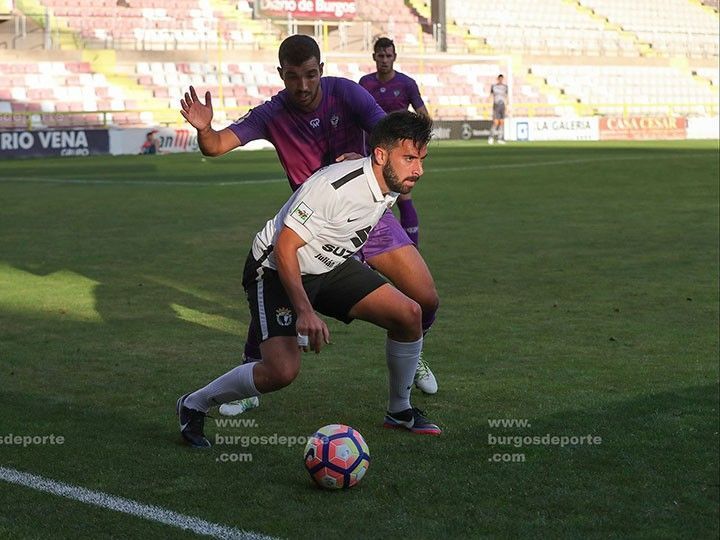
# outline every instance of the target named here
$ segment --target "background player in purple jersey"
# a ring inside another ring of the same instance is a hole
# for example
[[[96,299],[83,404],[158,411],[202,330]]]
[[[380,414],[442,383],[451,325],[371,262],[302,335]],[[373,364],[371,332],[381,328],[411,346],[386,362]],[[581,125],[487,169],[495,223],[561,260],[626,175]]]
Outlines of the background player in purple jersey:
[[[383,110],[388,113],[400,110],[407,110],[410,105],[419,114],[430,117],[422,99],[416,82],[410,77],[394,69],[394,63],[397,57],[394,42],[386,37],[381,37],[374,44],[373,60],[376,64],[376,72],[363,76],[358,82],[372,95]],[[415,245],[419,247],[419,220],[410,194],[401,196],[397,204],[400,214],[400,220],[403,227]]]
[[[278,72],[286,88],[266,102],[250,111],[238,121],[217,132],[211,125],[213,112],[210,92],[206,92],[204,104],[198,97],[193,86],[181,102],[181,114],[197,130],[199,148],[204,155],[217,156],[257,139],[266,139],[273,144],[294,191],[319,168],[356,154],[365,154],[365,137],[385,114],[369,93],[353,81],[334,77],[324,77],[319,48],[316,42],[308,36],[294,34],[280,44]],[[388,211],[371,233],[367,243],[363,247],[362,255],[370,265],[390,279],[395,286],[421,306],[423,317],[423,330],[427,331],[433,323],[439,302],[434,281],[426,264],[392,213]],[[415,383],[425,393],[434,393],[438,390],[435,377],[422,359],[418,366]],[[253,326],[250,327],[244,353],[246,361],[256,361],[261,357]],[[226,405],[221,414],[238,414],[248,404],[240,404],[234,409]]]

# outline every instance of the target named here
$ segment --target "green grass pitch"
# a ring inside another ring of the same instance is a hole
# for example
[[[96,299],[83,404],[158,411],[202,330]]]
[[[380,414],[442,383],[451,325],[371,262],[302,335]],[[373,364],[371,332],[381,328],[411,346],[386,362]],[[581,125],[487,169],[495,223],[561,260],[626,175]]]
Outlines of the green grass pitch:
[[[363,433],[373,457],[369,472],[357,489],[329,493],[314,487],[302,464],[302,445],[220,444],[203,453],[182,446],[174,413],[175,399],[239,363],[248,317],[240,273],[252,236],[290,195],[274,152],[245,152],[203,161],[199,154],[4,161],[0,163],[0,435],[63,436],[64,444],[0,445],[0,466],[154,505],[219,524],[282,538],[675,537],[718,538],[718,142],[484,145],[468,143],[433,143],[414,197],[421,220],[421,250],[435,276],[442,303],[438,321],[426,341],[425,356],[437,376],[441,390],[433,398],[413,392],[414,402],[445,429],[438,439],[382,429],[387,384],[383,332],[369,325],[330,323],[332,344],[319,355],[305,354],[300,377],[288,388],[262,398],[261,407],[238,418],[254,419],[255,426],[229,427],[208,419],[206,434],[215,437],[307,436],[323,424],[343,422]],[[180,538],[194,536],[182,530],[0,481],[0,538]],[[552,444],[547,436],[594,437],[595,444]],[[491,425],[501,418],[526,422],[525,427]],[[250,454],[251,461],[224,461],[240,454]]]

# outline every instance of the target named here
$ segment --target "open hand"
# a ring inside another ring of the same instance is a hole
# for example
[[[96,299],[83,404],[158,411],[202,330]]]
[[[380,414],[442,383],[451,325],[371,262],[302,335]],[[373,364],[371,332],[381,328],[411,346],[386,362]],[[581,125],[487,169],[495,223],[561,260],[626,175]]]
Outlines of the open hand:
[[[184,99],[181,99],[182,115],[191,125],[199,131],[206,129],[210,126],[213,116],[213,110],[211,100],[211,95],[208,90],[205,94],[205,103],[201,102],[193,86],[189,86],[189,93],[185,93]]]

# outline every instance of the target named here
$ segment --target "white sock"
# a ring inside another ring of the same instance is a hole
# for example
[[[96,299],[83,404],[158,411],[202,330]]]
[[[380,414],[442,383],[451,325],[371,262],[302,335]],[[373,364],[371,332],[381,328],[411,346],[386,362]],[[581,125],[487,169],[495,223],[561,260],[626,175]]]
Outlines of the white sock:
[[[240,365],[222,375],[204,387],[189,395],[185,400],[185,406],[206,413],[213,406],[244,398],[260,395],[254,384],[253,375],[253,368],[257,362]]]
[[[387,338],[386,343],[386,355],[389,374],[389,391],[388,412],[396,413],[410,408],[410,394],[419,359],[423,344],[423,337],[413,342],[400,342]]]

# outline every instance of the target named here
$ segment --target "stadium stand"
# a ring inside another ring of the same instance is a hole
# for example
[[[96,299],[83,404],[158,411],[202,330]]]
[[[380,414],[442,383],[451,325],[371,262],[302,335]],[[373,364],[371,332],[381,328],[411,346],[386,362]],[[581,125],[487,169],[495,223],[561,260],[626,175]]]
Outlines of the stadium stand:
[[[591,114],[646,114],[651,110],[675,114],[700,115],[709,115],[713,104],[716,113],[718,100],[717,87],[697,81],[678,69],[671,67],[642,66],[630,65],[623,66],[617,65],[596,66],[590,65],[537,65],[533,66],[533,72],[547,79],[549,83],[564,89],[566,93],[577,97],[580,103],[589,105]]]
[[[555,0],[537,0],[530,2],[519,0],[501,0],[490,2],[466,2],[462,0],[447,0],[448,18],[467,28],[470,35],[484,39],[489,46],[500,52],[515,52],[552,55],[563,54],[596,56],[601,55],[618,55],[637,56],[639,52],[632,40],[617,32],[607,30],[605,22],[580,11],[579,5]]]
[[[448,0],[448,49],[457,52],[437,55],[427,0],[369,0],[359,3],[356,20],[345,25],[344,32],[355,32],[355,38],[340,40],[341,25],[301,25],[304,31],[314,32],[326,53],[326,73],[356,79],[374,69],[368,48],[379,34],[395,38],[400,58],[395,67],[416,77],[431,114],[438,119],[489,118],[489,87],[499,72],[508,74],[512,115],[663,114],[716,115],[718,110],[718,20],[716,8],[694,0],[641,0],[631,3],[614,0],[502,0],[467,2]],[[282,88],[275,69],[277,45],[290,27],[288,21],[253,20],[254,1],[242,0],[45,0],[16,2],[21,9],[0,27],[8,35],[22,17],[28,17],[43,38],[32,43],[14,37],[0,44],[0,127],[34,127],[80,125],[160,125],[180,122],[178,102],[190,84],[213,93],[218,124],[236,117]],[[37,49],[32,54],[12,52],[16,43]],[[457,53],[475,51],[483,56]]]
[[[430,25],[429,11],[420,12],[416,9],[407,5],[403,0],[368,0],[359,5],[358,14],[361,19],[372,22],[372,31],[374,36],[382,35],[387,36],[394,40],[399,50],[420,50],[435,51],[437,47]],[[447,40],[451,49],[467,51],[463,38],[456,35],[448,35]]]
[[[636,0],[629,2],[622,0],[580,0],[581,4],[590,8],[597,14],[619,25],[625,30],[635,33],[641,40],[650,44],[653,50],[664,55],[687,55],[693,57],[709,57],[718,55],[718,20],[709,15],[700,5],[683,0]]]
[[[112,117],[104,118],[100,110],[114,110],[123,111],[127,106],[122,88],[109,83],[103,73],[93,73],[90,64],[86,62],[39,61],[41,62],[22,62],[0,63],[0,112],[7,114],[0,116],[0,126],[25,127],[65,126],[70,125],[101,125],[113,120]],[[65,113],[84,113],[70,115]],[[29,113],[15,115],[11,113]]]
[[[98,48],[152,50],[190,50],[216,48],[220,39],[229,48],[254,48],[275,43],[275,35],[266,31],[264,25],[252,19],[252,10],[246,2],[211,2],[207,0],[132,0],[128,2],[113,0],[44,0],[36,7],[47,8],[53,27],[68,38],[62,42],[63,48]]]
[[[12,0],[0,0],[0,21],[7,20],[10,18],[13,12],[13,4]]]
[[[695,74],[706,79],[710,81],[712,85],[716,87],[716,91],[720,86],[720,74],[717,69],[713,68],[699,68],[695,70]]]

